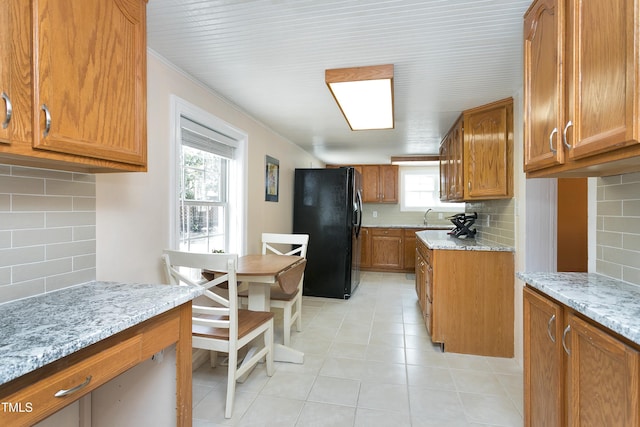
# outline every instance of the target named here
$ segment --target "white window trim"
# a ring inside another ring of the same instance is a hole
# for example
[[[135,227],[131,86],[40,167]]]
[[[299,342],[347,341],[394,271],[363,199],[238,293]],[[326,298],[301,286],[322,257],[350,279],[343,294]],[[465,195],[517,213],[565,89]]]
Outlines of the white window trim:
[[[464,211],[465,207],[465,203],[455,203],[441,202],[438,197],[433,205],[434,206],[416,207],[407,207],[405,204],[405,176],[408,174],[418,173],[427,168],[439,168],[439,166],[420,166],[402,167],[399,168],[400,181],[399,185],[400,193],[400,211],[405,212],[422,212],[428,209],[433,209],[434,211],[445,212],[457,212]],[[437,191],[435,192],[439,195],[439,188],[440,182],[439,177],[436,180]]]
[[[230,235],[234,235],[237,239],[230,239],[228,251],[242,255],[246,253],[247,243],[247,188],[248,160],[247,155],[248,135],[225,121],[175,95],[171,95],[170,146],[169,171],[168,175],[170,192],[169,199],[169,215],[171,227],[170,234],[170,247],[178,250],[179,238],[179,219],[177,213],[178,200],[177,193],[179,186],[179,177],[177,172],[181,146],[181,136],[180,117],[185,116],[195,121],[206,125],[236,140],[238,145],[235,150],[235,167],[231,170],[229,186],[229,201]]]

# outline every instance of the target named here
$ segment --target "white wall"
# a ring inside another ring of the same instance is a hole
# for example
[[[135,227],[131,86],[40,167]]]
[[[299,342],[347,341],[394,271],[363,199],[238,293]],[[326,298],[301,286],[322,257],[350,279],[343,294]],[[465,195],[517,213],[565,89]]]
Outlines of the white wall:
[[[292,232],[293,170],[298,167],[321,167],[322,163],[296,145],[270,130],[242,111],[184,74],[150,51],[148,57],[148,172],[99,175],[96,182],[97,239],[97,279],[145,282],[163,282],[159,261],[160,254],[163,248],[169,247],[170,225],[170,185],[169,172],[172,167],[170,144],[170,95],[175,95],[212,114],[248,135],[248,186],[247,205],[248,209],[247,252],[258,252],[260,235],[263,231]],[[264,201],[264,170],[265,154],[277,158],[280,164],[280,194],[278,203]]]

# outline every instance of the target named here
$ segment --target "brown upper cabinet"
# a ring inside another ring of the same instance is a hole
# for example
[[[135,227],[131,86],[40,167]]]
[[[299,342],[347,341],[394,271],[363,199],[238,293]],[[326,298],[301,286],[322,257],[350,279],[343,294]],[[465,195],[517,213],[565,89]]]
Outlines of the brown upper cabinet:
[[[0,144],[0,159],[7,163],[86,172],[145,171],[147,158],[146,106],[146,0],[119,0],[96,2],[77,0],[45,0],[37,2],[12,0],[1,5],[2,21],[9,20],[10,26],[0,25],[0,42],[3,46],[0,70],[0,84],[12,103],[13,111],[8,134],[0,134],[0,138],[9,144]]]
[[[513,99],[509,98],[476,108],[464,111],[443,140],[440,150],[440,158],[441,189],[441,200],[453,202],[509,198],[513,197]]]
[[[398,165],[362,165],[363,187],[363,203],[398,203]]]
[[[524,19],[524,167],[528,177],[562,176],[569,177],[610,175],[640,170],[640,163],[634,157],[640,155],[640,52],[637,47],[640,43],[640,0],[613,0],[605,2],[588,2],[573,0],[537,0],[529,8]]]

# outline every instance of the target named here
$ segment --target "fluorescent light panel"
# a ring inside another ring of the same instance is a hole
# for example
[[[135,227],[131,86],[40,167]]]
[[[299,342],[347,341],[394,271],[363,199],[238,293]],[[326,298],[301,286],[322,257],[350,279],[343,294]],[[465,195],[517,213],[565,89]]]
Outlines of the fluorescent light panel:
[[[325,81],[352,130],[390,129],[394,127],[393,108],[393,65],[380,65],[382,66],[359,67],[329,70],[325,71]]]

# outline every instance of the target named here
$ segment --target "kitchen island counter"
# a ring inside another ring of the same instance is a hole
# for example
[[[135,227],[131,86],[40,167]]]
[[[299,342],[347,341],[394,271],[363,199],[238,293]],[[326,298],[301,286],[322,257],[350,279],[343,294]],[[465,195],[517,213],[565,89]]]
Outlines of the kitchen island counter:
[[[469,238],[461,239],[449,235],[447,231],[431,230],[417,232],[416,235],[429,249],[440,250],[460,250],[483,251],[515,252],[513,247],[492,242],[486,242],[476,238]]]
[[[183,286],[121,283],[96,281],[15,301],[0,304],[0,338],[0,386],[14,379],[33,371],[165,312],[191,300],[203,292],[199,288]]]
[[[640,346],[640,286],[635,285],[594,273],[554,273],[536,272],[526,273],[518,272],[517,277],[529,285],[588,318],[608,328]]]

